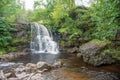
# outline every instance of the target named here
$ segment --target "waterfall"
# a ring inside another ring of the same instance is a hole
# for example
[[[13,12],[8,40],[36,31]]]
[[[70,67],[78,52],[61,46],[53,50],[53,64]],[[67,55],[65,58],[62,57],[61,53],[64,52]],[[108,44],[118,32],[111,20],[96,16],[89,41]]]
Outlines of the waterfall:
[[[54,37],[51,32],[52,31],[48,31],[48,30],[45,26],[40,24],[34,23],[35,24],[31,24],[31,41],[30,45],[32,53],[48,53],[55,54],[59,53],[59,47],[57,42],[53,40],[53,36]]]

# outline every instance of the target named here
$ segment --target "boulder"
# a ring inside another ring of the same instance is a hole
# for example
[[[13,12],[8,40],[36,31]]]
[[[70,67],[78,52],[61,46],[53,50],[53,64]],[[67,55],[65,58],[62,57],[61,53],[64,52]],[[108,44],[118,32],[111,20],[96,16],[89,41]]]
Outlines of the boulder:
[[[109,43],[106,43],[102,41],[91,41],[86,43],[81,46],[80,47],[80,53],[77,54],[78,57],[82,57],[84,62],[89,63],[87,64],[91,64],[95,66],[99,66],[103,64],[110,64],[114,62],[111,55],[109,54],[104,54],[103,51],[107,45]]]
[[[53,67],[49,64],[45,62],[40,61],[40,62],[37,63],[37,69],[44,70],[44,69],[48,69],[48,70],[52,68]]]
[[[82,54],[81,53],[77,53],[77,57],[80,58],[82,57]]]
[[[101,41],[97,42],[91,41],[87,43],[86,43],[81,46],[80,47],[80,52],[83,54],[88,54],[89,56],[93,56],[98,55],[101,51],[101,50],[105,48],[107,44],[104,42]]]
[[[26,79],[28,80],[44,80],[42,74],[38,73],[36,74],[33,76],[32,75],[30,79]]]
[[[78,53],[79,52],[79,48],[75,47],[71,50],[71,53]]]
[[[33,68],[33,69],[37,68],[36,64],[31,63],[27,63],[26,66],[26,67]]]
[[[7,80],[20,80],[17,78],[10,78]]]
[[[57,60],[57,62],[56,60],[52,66],[56,68],[58,68],[62,67],[62,63],[61,60]]]
[[[37,67],[36,64],[30,63],[26,64],[26,65],[25,69],[27,73],[31,73],[37,71]]]
[[[67,53],[65,52],[73,54],[74,52],[74,54],[79,52],[79,48],[75,47],[71,48],[65,48],[67,49],[61,52],[63,53]]]

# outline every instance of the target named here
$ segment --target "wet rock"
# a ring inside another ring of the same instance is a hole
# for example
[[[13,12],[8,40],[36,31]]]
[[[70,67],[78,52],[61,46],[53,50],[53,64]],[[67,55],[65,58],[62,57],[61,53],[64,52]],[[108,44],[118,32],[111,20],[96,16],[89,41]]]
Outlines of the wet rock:
[[[79,48],[75,47],[71,50],[71,53],[78,53],[79,52]]]
[[[14,69],[15,73],[19,73],[17,74],[24,72],[25,71],[25,67],[23,66],[19,67],[21,66],[18,67]]]
[[[1,61],[11,61],[21,56],[27,55],[29,53],[25,52],[11,52],[5,55],[1,58]]]
[[[7,79],[3,71],[4,70],[0,70],[0,80],[7,80]]]
[[[4,63],[0,63],[0,69],[3,69],[12,67],[16,65],[16,63],[10,62],[6,62]]]
[[[43,70],[44,69],[51,69],[53,67],[51,65],[45,62],[40,61],[40,62],[37,63],[37,69]]]
[[[23,73],[16,73],[16,77],[19,79],[22,79],[29,76],[30,75],[25,72],[21,72]]]
[[[103,42],[95,42],[89,41],[91,42],[86,43],[81,46],[80,47],[80,52],[83,54],[88,54],[89,56],[93,56],[99,54],[102,49],[104,49],[107,44]]]
[[[83,57],[82,56],[82,53],[78,53],[77,56],[79,58]]]
[[[12,73],[7,73],[4,75],[8,78],[12,76]]]
[[[27,48],[23,49],[23,53],[24,52],[30,53],[31,51],[31,49],[30,48]]]
[[[75,47],[71,48],[67,48],[62,52],[64,53],[68,52],[66,53],[72,53],[70,54],[74,53],[78,53],[79,52],[79,48]]]
[[[56,60],[52,66],[56,68],[62,67],[62,63],[61,60],[57,60],[57,62]]]
[[[7,79],[8,80],[20,80],[17,78],[13,78],[15,77]]]
[[[36,64],[30,63],[29,63],[25,65],[27,66],[25,67],[33,68],[37,68]]]
[[[88,72],[88,68],[83,66],[81,68],[82,73],[83,72]]]
[[[36,71],[37,69],[37,65],[32,63],[27,63],[29,64],[26,64],[25,68],[27,69],[25,69],[27,73],[31,73]]]
[[[94,80],[120,80],[120,74],[118,73],[110,72],[103,70],[97,71],[89,70],[89,68],[85,67],[81,67],[81,70],[79,70],[83,73],[85,73],[85,74],[94,78]]]
[[[34,74],[34,76],[31,76],[30,80],[44,80],[41,74],[37,73],[38,74]],[[28,80],[29,80],[29,79],[28,78]]]
[[[92,71],[88,71],[87,74],[93,77],[97,80],[120,80],[120,76],[119,78],[120,75],[116,73],[106,72],[100,72]]]
[[[91,64],[95,66],[99,66],[103,64],[110,64],[114,62],[114,60],[112,58],[111,54],[105,54],[101,52],[105,49],[105,48],[107,44],[108,43],[106,43],[102,41],[91,41],[87,43],[86,43],[81,46],[80,47],[80,52],[82,52],[77,54],[78,57],[82,57],[84,62]]]

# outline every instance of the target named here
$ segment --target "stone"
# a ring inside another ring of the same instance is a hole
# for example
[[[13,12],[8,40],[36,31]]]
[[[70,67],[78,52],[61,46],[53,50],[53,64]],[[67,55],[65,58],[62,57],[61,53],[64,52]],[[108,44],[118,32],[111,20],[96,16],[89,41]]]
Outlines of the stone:
[[[81,46],[80,47],[80,53],[77,54],[77,57],[82,57],[84,62],[89,63],[87,64],[91,64],[95,66],[99,66],[103,64],[110,64],[114,62],[112,59],[112,56],[109,54],[104,54],[103,52],[105,48],[107,45],[108,44],[102,41],[91,41],[86,43]]]
[[[12,76],[12,73],[7,73],[4,75],[8,78]]]
[[[23,72],[19,74],[17,73],[16,72],[16,77],[19,79],[21,79],[29,76],[30,75],[24,72]]]
[[[101,50],[104,49],[107,44],[103,42],[95,42],[89,41],[91,42],[86,43],[81,46],[80,47],[80,52],[83,54],[90,54],[88,55],[93,56],[100,53]]]
[[[82,57],[82,54],[81,53],[77,53],[77,57],[80,58]]]
[[[5,62],[0,64],[0,69],[4,69],[12,67],[16,65],[16,63],[10,62]]]
[[[71,53],[78,53],[79,52],[79,48],[75,47],[71,50]]]
[[[8,80],[20,80],[17,78],[13,78],[15,77],[7,79]]]
[[[45,62],[40,61],[40,62],[37,63],[37,69],[43,70],[44,69],[51,69],[53,67],[51,65]]]
[[[27,67],[32,68],[36,68],[37,67],[36,64],[31,63],[27,63],[26,66]]]
[[[37,65],[32,63],[27,63],[29,64],[26,64],[25,68],[27,69],[25,69],[27,73],[35,72],[37,69]]]
[[[21,73],[25,71],[25,67],[17,67],[19,68],[15,68],[15,72],[17,73]]]
[[[35,74],[34,76],[32,76],[30,80],[44,80],[41,74],[39,73]]]
[[[53,67],[57,68],[62,67],[62,63],[59,59],[58,61],[55,61],[53,65]]]

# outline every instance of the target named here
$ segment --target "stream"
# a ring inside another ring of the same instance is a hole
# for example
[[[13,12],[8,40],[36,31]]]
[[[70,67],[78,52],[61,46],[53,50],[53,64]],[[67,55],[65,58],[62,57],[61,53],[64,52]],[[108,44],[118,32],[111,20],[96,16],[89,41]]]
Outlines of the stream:
[[[39,54],[29,54],[25,56],[18,58],[15,60],[13,61],[15,62],[26,63],[24,64],[31,63],[37,63],[39,61],[44,61],[48,63],[52,64],[56,61],[60,60],[62,62],[62,66],[64,67],[56,69],[55,69],[48,72],[43,73],[43,76],[44,80],[120,80],[120,68],[119,70],[120,64],[106,65],[101,66],[99,67],[95,67],[91,65],[87,64],[82,61],[82,59],[77,58],[73,55],[70,55],[66,53],[54,54],[45,53],[41,53]]]

